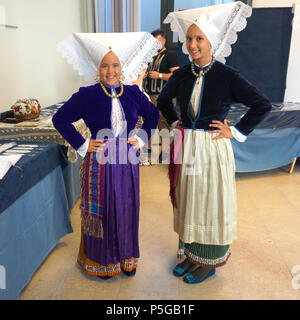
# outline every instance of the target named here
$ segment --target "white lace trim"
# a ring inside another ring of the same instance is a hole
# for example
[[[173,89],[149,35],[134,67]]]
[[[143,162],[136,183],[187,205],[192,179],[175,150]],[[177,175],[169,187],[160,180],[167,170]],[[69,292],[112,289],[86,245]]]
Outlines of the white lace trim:
[[[170,27],[172,32],[177,32],[178,34],[179,41],[183,43],[186,39],[186,36],[184,32],[179,23],[175,17],[172,13],[169,13],[167,17],[164,19],[163,23],[166,24],[170,23]],[[192,22],[191,23],[192,25]]]
[[[82,55],[80,46],[77,43],[72,34],[68,38],[62,41],[57,44],[57,51],[61,54],[64,59],[66,59],[69,64],[72,65],[73,69],[78,72],[79,75],[82,76],[85,81],[91,84],[96,82],[94,78],[97,72],[97,70],[89,65],[85,60]]]
[[[239,32],[246,28],[247,22],[247,18],[251,16],[252,12],[252,8],[248,6],[245,6],[239,3],[235,7],[230,18],[227,23],[224,31],[223,32],[219,42],[213,51],[214,57],[225,64],[225,58],[229,56],[232,52],[231,45],[237,41],[237,32]]]
[[[158,52],[161,48],[161,43],[157,41],[151,34],[147,33],[144,36],[136,46],[136,51],[132,53],[132,54],[123,66],[123,73],[125,77],[124,84],[129,84],[136,80],[143,70],[148,67],[148,65],[153,59],[153,58]]]

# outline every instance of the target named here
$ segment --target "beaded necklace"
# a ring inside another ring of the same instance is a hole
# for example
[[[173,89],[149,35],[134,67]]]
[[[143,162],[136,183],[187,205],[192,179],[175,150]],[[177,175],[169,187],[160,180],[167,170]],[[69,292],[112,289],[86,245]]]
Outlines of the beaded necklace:
[[[196,83],[199,83],[201,76],[204,76],[211,68],[215,60],[213,56],[212,60],[206,69],[205,68],[204,72],[202,68],[199,73],[196,73],[195,68],[194,70],[195,65],[193,60],[192,62],[191,65],[191,71],[194,76],[198,78],[198,82]]]
[[[118,98],[122,95],[124,91],[124,87],[122,82],[120,82],[120,85],[121,89],[119,94],[115,95],[110,94],[106,89],[104,85],[103,85],[101,81],[99,81],[101,87],[104,92],[108,97],[113,98]]]

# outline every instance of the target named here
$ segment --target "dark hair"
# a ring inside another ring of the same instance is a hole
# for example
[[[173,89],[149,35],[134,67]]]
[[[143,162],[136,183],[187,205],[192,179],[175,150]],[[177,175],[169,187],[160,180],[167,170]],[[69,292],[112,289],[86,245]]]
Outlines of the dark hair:
[[[160,35],[165,38],[164,32],[160,29],[157,29],[153,31],[152,30],[151,34],[154,38],[155,37],[159,35]]]

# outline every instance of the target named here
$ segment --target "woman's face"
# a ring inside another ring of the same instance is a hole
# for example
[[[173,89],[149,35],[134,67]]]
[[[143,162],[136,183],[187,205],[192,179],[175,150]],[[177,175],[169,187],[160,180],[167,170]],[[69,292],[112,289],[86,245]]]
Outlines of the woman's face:
[[[210,62],[212,57],[211,54],[210,49],[211,51],[211,45],[209,41],[203,32],[194,24],[189,27],[189,28],[186,34],[186,46],[189,53],[192,58],[198,65],[202,66]]]
[[[120,62],[118,58],[114,52],[110,51],[103,58],[100,64],[99,69],[100,80],[104,85],[111,86],[118,85],[120,81],[121,75],[121,66]]]

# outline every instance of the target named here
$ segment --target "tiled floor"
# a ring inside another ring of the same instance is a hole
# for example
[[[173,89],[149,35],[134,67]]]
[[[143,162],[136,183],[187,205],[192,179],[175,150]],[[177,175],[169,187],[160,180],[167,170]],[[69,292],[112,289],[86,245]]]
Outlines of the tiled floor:
[[[177,261],[175,255],[178,240],[172,228],[172,209],[168,197],[168,183],[166,167],[162,165],[141,168],[140,248],[141,256],[136,276],[131,279],[122,274],[107,281],[85,275],[76,264],[80,235],[80,217],[78,203],[71,213],[74,232],[63,238],[34,275],[31,281],[22,292],[20,300],[43,299],[144,299],[251,299],[300,299],[300,166],[298,162],[292,175],[288,173],[288,167],[257,173],[237,174],[238,216],[238,239],[231,246],[232,256],[224,267],[218,269],[215,275],[201,284],[191,285],[185,284],[181,278],[177,278],[172,275],[172,269]],[[292,273],[293,266],[299,266],[299,273]]]

